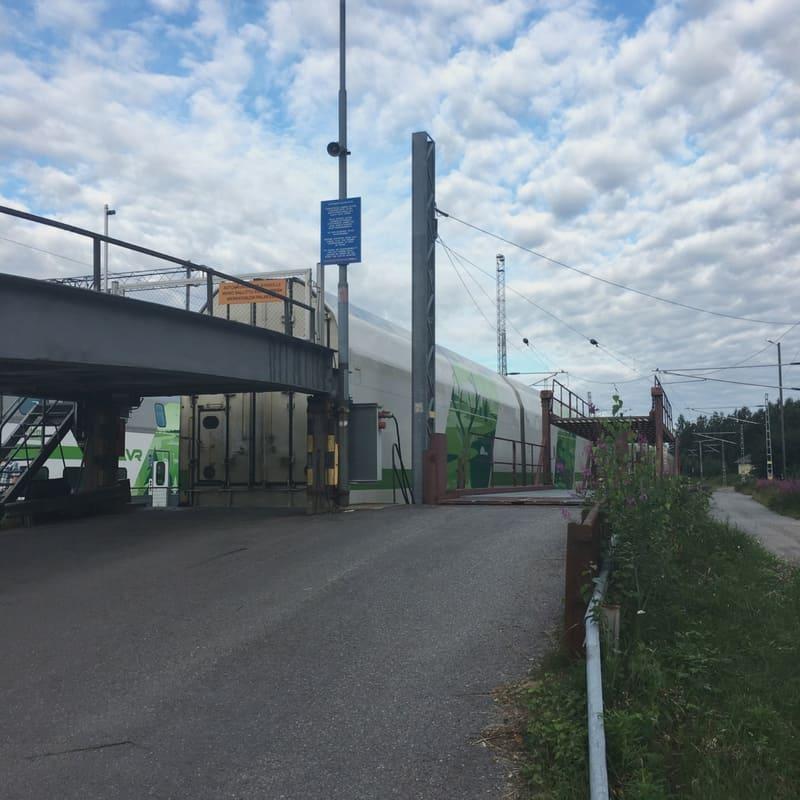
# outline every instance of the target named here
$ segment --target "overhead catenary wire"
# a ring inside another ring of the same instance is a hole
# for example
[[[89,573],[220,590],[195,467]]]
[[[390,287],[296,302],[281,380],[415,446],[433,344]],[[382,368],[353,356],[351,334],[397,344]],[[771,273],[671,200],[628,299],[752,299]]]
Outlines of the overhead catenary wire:
[[[491,307],[496,309],[496,305],[495,301],[468,268],[467,264],[472,264],[465,257],[448,247],[444,241],[439,237],[438,242],[445,251],[452,263],[454,257],[460,264],[464,271],[483,294],[486,298]],[[546,355],[534,345],[527,341],[527,346],[540,357],[545,365],[555,369],[554,365]],[[520,338],[520,340],[526,340],[527,338],[511,320],[507,320],[508,324]],[[512,344],[519,352],[525,352],[524,348],[517,345],[512,340]],[[496,332],[496,326],[492,327]]]
[[[462,285],[476,309],[486,322],[490,329],[496,333],[496,326],[487,316],[466,284],[451,255],[446,249],[445,251],[453,269]],[[521,353],[526,352],[523,348],[512,341],[512,346]],[[464,271],[474,279],[465,267]],[[477,286],[482,289],[476,281]],[[493,303],[490,298],[490,303]]]
[[[496,326],[492,323],[484,312],[479,303],[475,299],[472,293],[466,284],[450,254],[445,247],[445,252],[455,273],[476,309],[487,323],[491,330],[496,331]]]
[[[604,352],[631,372],[637,374],[637,370],[624,362],[608,348],[602,345],[593,337],[589,336],[555,314],[537,303],[527,296],[512,286],[507,286],[507,290],[511,292],[556,321],[563,326],[570,330],[578,336]],[[444,249],[469,264],[475,269],[488,277],[494,279],[492,275],[477,264],[451,248],[444,244],[439,236],[439,242]]]
[[[82,266],[91,268],[92,264],[69,256],[38,247],[4,236],[0,236],[1,240],[47,255],[81,265]]]
[[[447,218],[550,263],[610,286],[660,302],[700,313],[756,324],[776,326],[800,324],[800,321],[792,322],[757,319],[705,308],[664,297],[611,280],[546,255],[496,233],[437,208],[437,213],[441,216]]]
[[[708,381],[762,388],[773,389],[779,389],[780,387],[776,385],[770,385],[759,383],[755,383],[703,376],[698,376],[674,371],[656,370],[660,374],[664,374],[695,379],[697,380],[692,382],[699,382]],[[800,387],[784,386],[783,390],[800,391]]]
[[[664,369],[663,372],[670,372],[678,370],[686,372],[714,372],[722,370],[761,368],[776,368],[780,365],[776,364],[750,364],[732,365],[712,367],[700,367],[690,368],[684,367]],[[800,362],[791,361],[783,364],[782,367],[800,365]]]
[[[768,350],[773,345],[769,343],[747,356],[743,359],[732,366],[739,366],[759,356]],[[800,321],[793,323],[779,336],[775,340],[777,343],[783,339],[794,329],[800,324]],[[800,350],[792,359],[792,362],[796,360],[798,355],[800,355]],[[723,367],[721,367],[708,370],[712,373]]]

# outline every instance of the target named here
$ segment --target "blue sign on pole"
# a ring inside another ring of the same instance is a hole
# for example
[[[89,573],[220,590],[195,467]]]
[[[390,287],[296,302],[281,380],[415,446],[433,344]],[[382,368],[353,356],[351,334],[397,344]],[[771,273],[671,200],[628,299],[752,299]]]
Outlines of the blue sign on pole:
[[[361,197],[340,200],[322,201],[321,206],[321,245],[320,264],[345,264],[361,262]]]

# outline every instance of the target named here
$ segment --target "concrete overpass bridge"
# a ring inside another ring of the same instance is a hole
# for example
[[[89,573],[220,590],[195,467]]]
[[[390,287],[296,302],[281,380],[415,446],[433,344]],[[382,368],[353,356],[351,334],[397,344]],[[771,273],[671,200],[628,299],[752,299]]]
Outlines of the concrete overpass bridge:
[[[61,230],[93,241],[93,290],[0,273],[0,393],[37,399],[20,420],[21,406],[12,408],[16,420],[10,446],[0,441],[0,508],[22,494],[48,455],[71,429],[85,445],[80,494],[117,489],[117,461],[125,439],[121,421],[142,397],[280,391],[298,392],[313,396],[316,416],[309,429],[319,433],[314,459],[323,464],[336,384],[335,351],[317,343],[317,308],[305,302],[201,264],[2,205],[0,213]],[[103,242],[182,267],[188,275],[205,274],[207,296],[204,314],[101,292],[101,246]],[[283,304],[284,332],[224,319],[213,315],[215,279]],[[19,465],[22,452],[28,468],[12,472],[8,467]],[[70,416],[63,401],[75,403],[78,411]],[[293,335],[297,318],[302,316],[301,336]],[[0,430],[11,422],[11,413],[0,419]],[[27,458],[33,443],[39,457]]]
[[[138,397],[146,396],[249,391],[296,391],[311,394],[325,394],[334,391],[333,350],[301,338],[208,315],[77,288],[0,273],[0,316],[4,334],[0,337],[0,393],[78,401],[102,393],[125,394]]]

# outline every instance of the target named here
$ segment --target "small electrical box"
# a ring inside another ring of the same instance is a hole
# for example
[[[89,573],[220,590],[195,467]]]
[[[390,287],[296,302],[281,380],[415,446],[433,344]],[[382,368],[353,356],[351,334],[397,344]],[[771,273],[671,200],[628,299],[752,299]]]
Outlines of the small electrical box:
[[[350,413],[349,428],[349,477],[351,482],[374,482],[382,479],[382,461],[381,438],[379,420],[379,404],[366,403],[364,404],[352,404]]]

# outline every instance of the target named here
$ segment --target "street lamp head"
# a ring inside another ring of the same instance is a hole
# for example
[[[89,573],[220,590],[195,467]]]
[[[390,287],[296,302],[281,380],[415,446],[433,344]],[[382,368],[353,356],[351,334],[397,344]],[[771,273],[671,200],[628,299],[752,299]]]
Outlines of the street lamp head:
[[[114,209],[107,209],[106,214],[107,216],[111,216],[116,214],[116,210]]]

